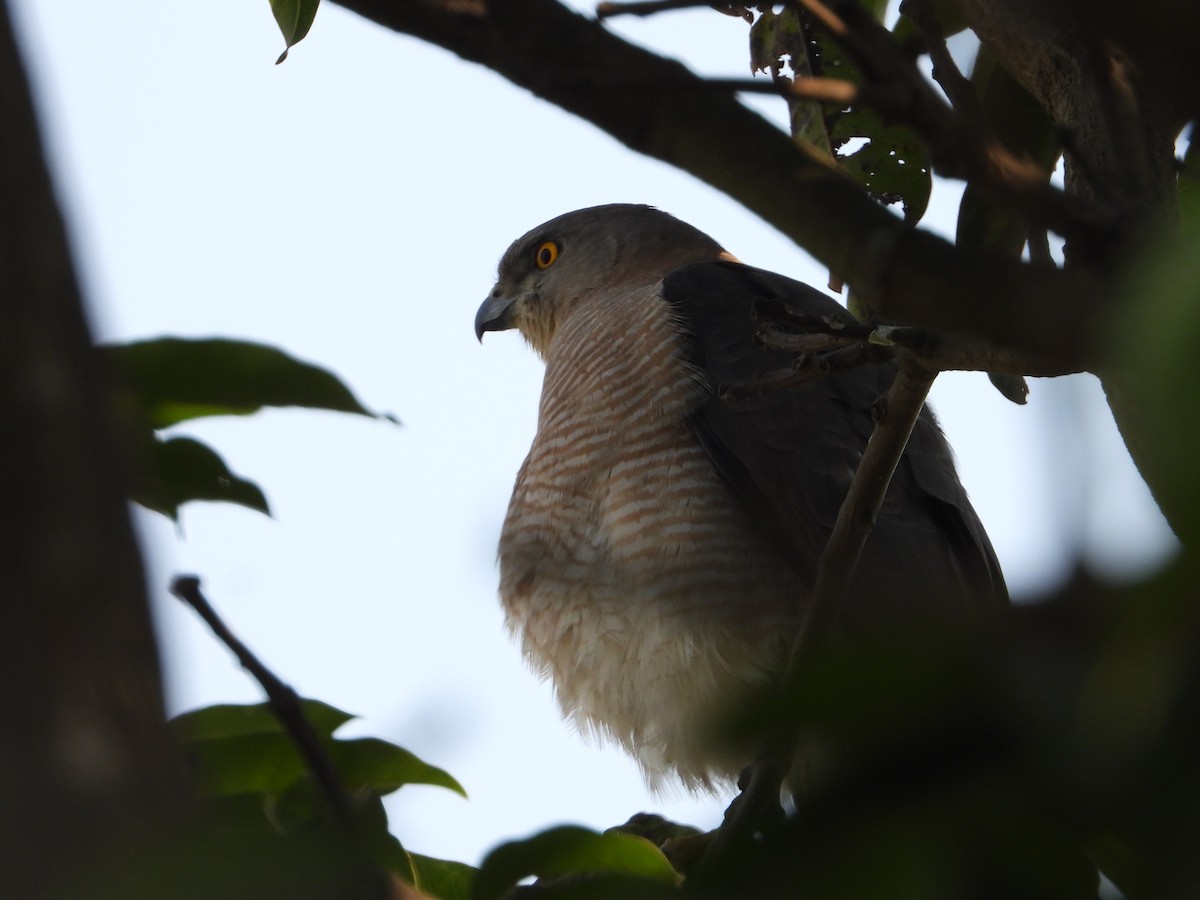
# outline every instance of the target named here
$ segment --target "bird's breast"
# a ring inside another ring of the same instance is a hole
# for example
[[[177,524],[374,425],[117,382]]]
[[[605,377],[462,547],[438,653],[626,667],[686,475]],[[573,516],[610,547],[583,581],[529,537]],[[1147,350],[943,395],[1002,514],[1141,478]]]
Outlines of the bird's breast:
[[[645,308],[628,296],[622,309],[593,316],[577,315],[561,323],[548,359],[537,436],[519,476],[500,541],[501,594],[509,622],[536,668],[552,678],[563,710],[587,728],[611,735],[627,746],[651,773],[672,767],[693,783],[707,780],[714,754],[701,748],[705,717],[731,704],[770,676],[799,616],[795,573],[763,545],[689,426],[688,416],[705,397],[705,386],[683,360],[677,330],[663,301]]]

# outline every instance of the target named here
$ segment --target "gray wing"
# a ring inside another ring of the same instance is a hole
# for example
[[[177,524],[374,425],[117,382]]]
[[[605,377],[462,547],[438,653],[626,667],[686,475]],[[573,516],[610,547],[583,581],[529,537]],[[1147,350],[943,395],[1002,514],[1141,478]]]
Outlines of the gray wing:
[[[795,311],[817,316],[844,311],[835,301],[801,282],[735,263],[713,262],[684,266],[664,279],[663,294],[683,330],[690,361],[704,374],[712,395],[692,416],[691,424],[714,464],[737,497],[746,505],[766,540],[774,544],[809,584],[873,427],[870,407],[890,386],[894,365],[866,365],[732,408],[715,395],[719,385],[743,381],[789,366],[793,356],[764,348],[754,340],[756,299],[775,298]],[[853,606],[878,608],[901,605],[1007,599],[1007,591],[993,548],[955,472],[952,453],[930,409],[924,409],[895,474],[875,528],[867,543],[851,590]]]

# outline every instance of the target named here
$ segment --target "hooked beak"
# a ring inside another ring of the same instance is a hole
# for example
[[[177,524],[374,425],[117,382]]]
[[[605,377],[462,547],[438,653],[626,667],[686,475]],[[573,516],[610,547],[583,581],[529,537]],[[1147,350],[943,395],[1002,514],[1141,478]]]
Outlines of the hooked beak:
[[[483,333],[490,331],[503,331],[514,327],[512,319],[512,308],[517,298],[499,294],[498,289],[494,289],[492,294],[483,303],[478,309],[475,319],[475,332],[478,340],[482,341]]]

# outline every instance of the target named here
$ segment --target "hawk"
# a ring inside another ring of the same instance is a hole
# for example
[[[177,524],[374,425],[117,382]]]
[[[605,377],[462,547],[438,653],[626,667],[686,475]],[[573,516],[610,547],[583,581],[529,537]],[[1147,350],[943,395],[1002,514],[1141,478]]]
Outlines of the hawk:
[[[673,772],[689,787],[711,786],[737,774],[761,748],[711,739],[716,717],[755,696],[780,673],[813,586],[818,562],[873,426],[871,406],[889,387],[894,365],[865,366],[731,407],[718,396],[718,387],[789,367],[792,357],[756,343],[755,302],[772,299],[809,316],[840,312],[837,302],[803,283],[742,264],[705,233],[651,206],[620,204],[577,210],[547,221],[512,243],[500,262],[497,282],[475,317],[476,333],[516,328],[546,363],[536,437],[518,475],[499,543],[500,593],[508,624],[537,672],[552,680],[560,707],[582,730],[614,739],[637,759],[651,784]],[[1006,600],[1004,581],[992,546],[957,476],[950,448],[928,408],[915,426],[843,605],[838,625],[846,630],[949,606]]]

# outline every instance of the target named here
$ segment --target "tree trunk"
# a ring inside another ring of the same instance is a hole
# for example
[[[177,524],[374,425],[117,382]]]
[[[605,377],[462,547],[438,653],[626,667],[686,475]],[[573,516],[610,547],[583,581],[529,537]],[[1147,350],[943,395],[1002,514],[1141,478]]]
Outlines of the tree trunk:
[[[166,729],[157,656],[140,559],[128,514],[123,461],[110,419],[114,410],[99,356],[91,343],[61,219],[44,161],[34,113],[6,8],[0,5],[0,613],[0,810],[0,877],[7,897],[36,898],[162,818],[171,806],[177,780]]]

